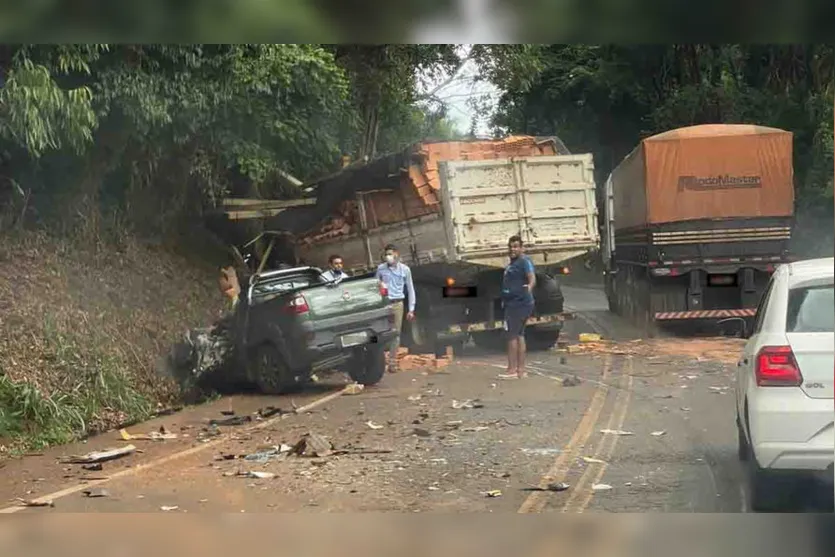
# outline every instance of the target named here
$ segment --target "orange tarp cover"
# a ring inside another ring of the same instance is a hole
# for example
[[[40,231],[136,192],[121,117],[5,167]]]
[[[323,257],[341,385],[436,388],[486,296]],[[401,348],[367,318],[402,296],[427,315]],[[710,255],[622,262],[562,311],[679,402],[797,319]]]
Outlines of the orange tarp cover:
[[[676,129],[645,139],[638,148],[642,155],[643,170],[629,171],[628,167],[640,161],[627,161],[619,178],[615,177],[615,195],[622,198],[621,207],[627,211],[617,228],[659,223],[709,219],[792,216],[794,203],[792,152],[792,133],[764,126],[715,124]]]

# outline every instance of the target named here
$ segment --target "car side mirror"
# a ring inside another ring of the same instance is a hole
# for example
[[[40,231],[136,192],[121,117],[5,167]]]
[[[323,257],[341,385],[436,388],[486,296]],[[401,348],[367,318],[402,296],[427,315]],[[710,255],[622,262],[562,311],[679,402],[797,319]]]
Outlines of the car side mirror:
[[[718,323],[722,336],[732,337],[746,339],[750,338],[750,333],[748,329],[748,323],[744,318],[738,317],[733,317],[721,320]]]

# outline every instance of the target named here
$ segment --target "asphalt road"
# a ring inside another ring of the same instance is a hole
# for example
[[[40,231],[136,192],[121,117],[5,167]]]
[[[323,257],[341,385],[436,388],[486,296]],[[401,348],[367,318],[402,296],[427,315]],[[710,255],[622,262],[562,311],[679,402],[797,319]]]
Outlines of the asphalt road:
[[[618,343],[613,347],[530,354],[530,377],[516,381],[500,381],[504,357],[470,348],[443,371],[412,371],[386,377],[380,385],[355,395],[330,396],[347,382],[337,373],[302,393],[283,397],[228,397],[129,429],[132,434],[156,431],[162,426],[178,438],[159,441],[129,441],[142,451],[104,464],[101,470],[84,470],[81,465],[60,463],[59,457],[129,444],[115,432],[75,445],[5,463],[0,484],[0,500],[13,505],[15,498],[53,501],[54,507],[22,509],[26,513],[59,512],[160,512],[370,511],[457,512],[738,512],[746,510],[741,469],[736,459],[736,436],[733,418],[732,365],[721,340],[668,338],[647,343],[629,342],[636,332],[608,312],[600,290],[565,287],[566,301],[582,318],[566,325],[565,339],[575,343],[580,332],[599,332]],[[289,455],[253,460],[243,458],[271,446],[292,445],[308,432],[324,436],[344,454],[310,458]],[[309,411],[258,419],[254,413],[271,405],[287,411],[313,403]],[[816,501],[813,492],[799,496],[797,510],[832,510]],[[227,419],[233,414],[252,420],[240,425],[208,426],[208,419]],[[563,492],[535,491],[555,482],[569,484]],[[563,386],[562,379],[577,376],[576,386]],[[266,472],[274,477],[256,478],[251,472]],[[601,433],[606,429],[630,434]]]

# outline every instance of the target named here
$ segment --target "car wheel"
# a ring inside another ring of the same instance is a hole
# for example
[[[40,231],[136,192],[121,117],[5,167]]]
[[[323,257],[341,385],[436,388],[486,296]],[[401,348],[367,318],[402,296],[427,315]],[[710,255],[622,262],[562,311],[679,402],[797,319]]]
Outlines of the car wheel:
[[[265,344],[253,349],[250,353],[248,364],[249,379],[263,394],[280,394],[288,391],[297,384],[277,349],[273,345]]]
[[[777,472],[760,467],[753,453],[749,451],[749,457],[746,463],[747,489],[750,509],[755,512],[786,512],[791,503],[790,499],[794,489],[795,483],[792,477],[786,473]]]
[[[739,460],[743,462],[747,462],[750,458],[750,448],[747,441],[744,430],[741,425],[741,422],[739,418],[737,418],[738,442],[738,456]]]
[[[385,374],[386,364],[384,347],[380,344],[371,344],[357,350],[354,356],[348,363],[348,374],[351,379],[356,382],[366,386],[370,386],[379,383]]]

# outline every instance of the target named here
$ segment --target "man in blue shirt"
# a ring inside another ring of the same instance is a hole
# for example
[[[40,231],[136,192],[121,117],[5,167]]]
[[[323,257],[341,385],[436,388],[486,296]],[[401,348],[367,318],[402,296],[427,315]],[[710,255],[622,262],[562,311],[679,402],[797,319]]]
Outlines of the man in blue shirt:
[[[502,378],[521,378],[525,376],[525,357],[526,347],[524,338],[525,326],[528,318],[533,314],[534,306],[533,290],[536,284],[535,269],[532,262],[524,253],[524,247],[520,236],[514,235],[508,241],[510,262],[504,271],[502,289],[502,298],[505,318],[504,327],[508,337],[508,367],[507,374]]]
[[[376,274],[377,279],[386,287],[394,312],[396,334],[389,347],[389,372],[398,372],[397,353],[400,343],[400,336],[404,314],[404,301],[408,300],[408,311],[406,315],[406,320],[413,321],[416,301],[414,285],[410,268],[399,261],[399,252],[394,245],[390,244],[385,247],[385,262],[378,266]]]

